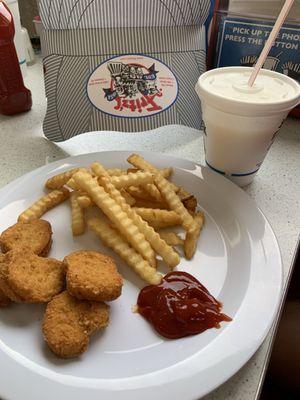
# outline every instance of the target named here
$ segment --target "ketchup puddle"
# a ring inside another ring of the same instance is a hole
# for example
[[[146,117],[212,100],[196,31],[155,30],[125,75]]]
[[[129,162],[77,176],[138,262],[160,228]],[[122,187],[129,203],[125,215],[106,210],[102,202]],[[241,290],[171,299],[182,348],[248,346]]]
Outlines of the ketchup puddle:
[[[177,271],[166,274],[159,285],[152,285],[144,287],[140,292],[137,300],[138,312],[155,328],[158,333],[167,338],[172,339],[180,338],[190,335],[198,334],[208,329],[215,328],[220,328],[220,322],[224,321],[228,322],[232,320],[230,317],[220,312],[222,307],[222,303],[215,299],[203,285],[194,277],[186,272]]]

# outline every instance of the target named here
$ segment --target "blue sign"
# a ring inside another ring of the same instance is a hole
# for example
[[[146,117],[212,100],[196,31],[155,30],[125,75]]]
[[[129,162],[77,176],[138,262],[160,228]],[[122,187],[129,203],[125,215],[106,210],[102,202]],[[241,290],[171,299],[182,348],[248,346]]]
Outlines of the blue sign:
[[[221,20],[217,43],[217,47],[214,67],[233,66],[253,66],[256,62],[261,51],[270,33],[273,26],[273,22],[223,16]],[[300,26],[295,25],[285,24],[281,29],[277,37],[263,66],[264,68],[282,73],[300,81]]]

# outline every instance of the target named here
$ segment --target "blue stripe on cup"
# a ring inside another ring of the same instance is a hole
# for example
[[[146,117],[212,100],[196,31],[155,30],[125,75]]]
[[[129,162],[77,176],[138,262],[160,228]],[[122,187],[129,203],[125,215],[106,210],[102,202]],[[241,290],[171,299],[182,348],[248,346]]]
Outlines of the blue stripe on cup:
[[[251,175],[255,173],[260,169],[258,167],[257,169],[251,172],[247,173],[238,173],[228,174],[231,176],[238,177],[242,177]],[[206,161],[207,166],[213,170],[214,171],[220,174],[225,175],[227,174],[225,172],[218,169],[209,164],[206,159],[205,163]]]
[[[225,172],[222,171],[217,169],[212,166],[206,161],[206,163],[208,166],[209,167],[216,172],[221,174],[224,175],[225,175]]]
[[[244,173],[238,174],[239,173],[231,174],[231,176],[241,177],[246,176],[247,176],[251,175],[255,173],[260,169],[258,167],[257,169],[253,171],[248,173]]]

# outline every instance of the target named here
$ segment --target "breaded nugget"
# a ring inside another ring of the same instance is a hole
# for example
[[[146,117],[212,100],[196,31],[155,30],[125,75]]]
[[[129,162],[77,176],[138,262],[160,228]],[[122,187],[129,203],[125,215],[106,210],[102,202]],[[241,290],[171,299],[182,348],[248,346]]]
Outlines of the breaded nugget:
[[[51,238],[52,232],[51,226],[49,222],[41,219],[38,219],[27,222],[19,222],[13,225],[4,231],[2,233],[0,237],[0,244],[2,252],[6,253],[11,250],[21,248],[28,248],[36,254],[42,256],[47,256],[48,253],[51,247],[52,242]]]
[[[13,250],[10,254],[10,261],[7,268],[7,282],[11,289],[27,303],[45,302],[50,301],[53,297],[64,289],[65,279],[65,266],[63,262],[53,259],[40,257],[33,253],[27,250]]]
[[[122,288],[123,280],[120,274],[118,272],[114,260],[108,256],[99,252],[91,251],[77,251],[65,257],[64,261],[67,267],[67,289],[69,293],[79,299],[83,299],[93,301],[110,301],[115,299],[120,296]]]
[[[9,285],[7,281],[8,271],[8,267],[11,257],[11,252],[5,254],[0,254],[0,289],[4,296],[12,301],[17,302],[22,302],[22,301],[21,297],[17,295]]]
[[[69,295],[67,291],[64,292],[54,297],[48,304],[45,313],[43,323],[43,333],[45,341],[53,352],[58,356],[64,358],[69,358],[79,356],[87,349],[89,341],[89,336],[99,330],[107,327],[109,320],[109,306],[102,302],[98,303],[94,302],[79,300]]]

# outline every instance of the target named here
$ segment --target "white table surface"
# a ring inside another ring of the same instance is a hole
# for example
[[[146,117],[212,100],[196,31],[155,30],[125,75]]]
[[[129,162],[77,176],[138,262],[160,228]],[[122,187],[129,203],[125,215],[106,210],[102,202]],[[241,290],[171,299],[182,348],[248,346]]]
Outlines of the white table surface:
[[[167,153],[189,159],[204,164],[204,152],[201,132],[189,128],[178,126],[163,127],[155,131],[136,134],[108,133],[103,132],[76,137],[67,142],[55,144],[45,139],[42,132],[42,123],[46,107],[41,63],[40,59],[36,64],[28,68],[28,75],[26,79],[27,86],[31,89],[33,97],[33,109],[27,113],[11,117],[0,116],[0,187],[25,173],[52,161],[72,155],[97,151],[110,150],[149,150]],[[253,198],[267,217],[275,232],[281,249],[284,269],[285,287],[292,268],[292,263],[297,245],[300,223],[300,121],[293,119],[288,119],[284,124],[254,182],[244,190]],[[270,353],[270,349],[274,335],[274,327],[260,348],[251,359],[240,371],[224,384],[205,398],[205,400],[252,400],[257,399]]]

